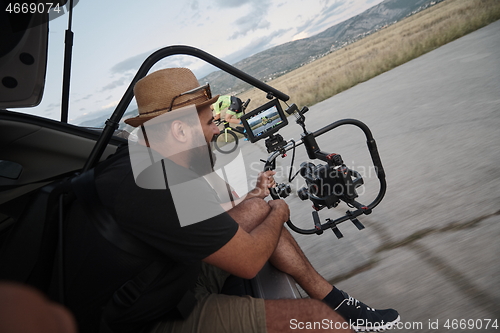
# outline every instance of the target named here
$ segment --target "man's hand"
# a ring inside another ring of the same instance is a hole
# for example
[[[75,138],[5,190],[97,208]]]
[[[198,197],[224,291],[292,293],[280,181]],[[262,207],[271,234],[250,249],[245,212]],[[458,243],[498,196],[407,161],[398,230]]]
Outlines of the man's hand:
[[[249,193],[247,197],[257,197],[262,199],[266,197],[270,194],[270,192],[269,188],[274,187],[276,184],[274,179],[273,176],[276,172],[272,170],[260,173],[257,179],[256,188],[249,192]]]

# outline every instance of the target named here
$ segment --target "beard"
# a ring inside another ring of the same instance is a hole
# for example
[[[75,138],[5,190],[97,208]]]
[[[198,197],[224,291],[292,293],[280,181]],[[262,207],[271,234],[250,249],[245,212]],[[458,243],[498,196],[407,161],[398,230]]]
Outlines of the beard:
[[[216,161],[216,157],[211,148],[210,143],[205,143],[207,144],[194,148],[189,151],[190,159],[190,169],[197,173],[200,177],[210,173],[214,171],[213,169]]]

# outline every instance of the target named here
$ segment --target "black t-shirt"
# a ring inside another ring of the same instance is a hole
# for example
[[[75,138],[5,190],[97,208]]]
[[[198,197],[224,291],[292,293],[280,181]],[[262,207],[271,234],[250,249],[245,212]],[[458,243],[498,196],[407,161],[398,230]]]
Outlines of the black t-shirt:
[[[231,239],[237,231],[238,225],[226,212],[200,222],[181,227],[170,191],[146,189],[137,186],[134,179],[127,148],[123,148],[111,158],[96,167],[96,185],[101,202],[110,211],[121,228],[149,246],[159,251],[164,258],[165,267],[159,277],[147,290],[132,307],[123,310],[119,315],[109,319],[108,326],[120,332],[135,331],[142,327],[155,321],[174,316],[176,305],[186,292],[196,281],[202,259],[217,251]],[[76,317],[81,332],[97,332],[102,310],[117,289],[144,269],[153,261],[129,254],[119,249],[105,239],[87,217],[77,200],[73,205],[69,215],[65,239],[66,291],[67,305]],[[196,195],[186,192],[186,200],[194,200],[192,204],[193,211],[197,209],[196,197],[217,203],[217,195],[203,178],[199,178],[190,170],[181,167],[165,158],[166,170],[175,170],[176,175],[180,175],[180,184],[183,177],[196,181]]]

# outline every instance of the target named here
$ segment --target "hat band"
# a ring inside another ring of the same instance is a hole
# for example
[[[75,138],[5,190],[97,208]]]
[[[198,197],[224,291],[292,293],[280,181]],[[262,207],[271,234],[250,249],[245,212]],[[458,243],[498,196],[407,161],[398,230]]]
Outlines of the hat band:
[[[211,91],[210,86],[207,82],[207,84],[200,86],[197,87],[188,91],[181,93],[173,98],[171,102],[170,107],[168,111],[171,111],[174,105],[174,101],[178,98],[187,95],[199,92],[201,89],[203,92],[203,94],[207,100],[211,99]],[[197,96],[197,97],[186,100],[188,101],[181,102],[176,106],[181,105],[186,103],[191,102],[196,99],[204,96]]]
[[[139,114],[139,117],[145,116],[149,116],[152,114],[160,112],[166,110],[169,112],[175,107],[183,107],[181,106],[192,104],[192,102],[197,100],[198,99],[203,98],[205,102],[206,101],[209,100],[204,96],[199,96],[192,98],[188,99],[188,100],[173,104],[169,107],[157,109],[151,111],[145,112]]]

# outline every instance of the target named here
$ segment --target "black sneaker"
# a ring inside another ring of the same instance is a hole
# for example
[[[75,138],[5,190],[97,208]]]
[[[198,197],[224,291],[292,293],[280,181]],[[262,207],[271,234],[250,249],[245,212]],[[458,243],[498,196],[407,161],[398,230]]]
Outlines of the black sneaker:
[[[358,332],[378,332],[390,329],[401,319],[397,311],[393,309],[389,309],[379,310],[372,308],[350,296],[342,290],[341,292],[345,298],[334,310],[344,317],[352,329]]]

